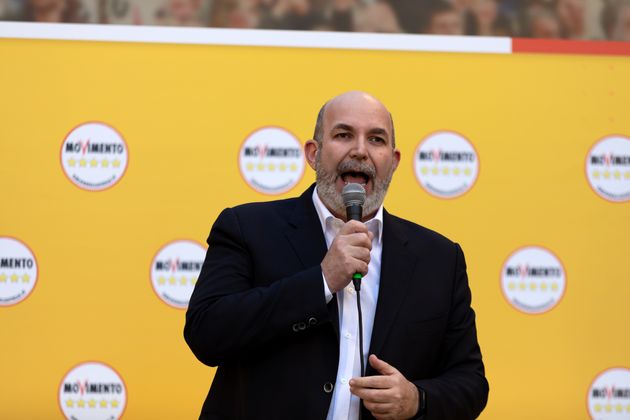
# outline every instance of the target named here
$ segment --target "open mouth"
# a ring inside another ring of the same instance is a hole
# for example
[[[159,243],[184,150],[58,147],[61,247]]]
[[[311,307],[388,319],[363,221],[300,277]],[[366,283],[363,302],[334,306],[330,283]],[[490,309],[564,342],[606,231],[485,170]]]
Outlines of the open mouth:
[[[352,183],[357,183],[362,185],[366,185],[370,179],[369,175],[363,172],[353,171],[349,171],[341,173],[341,178],[345,184]]]

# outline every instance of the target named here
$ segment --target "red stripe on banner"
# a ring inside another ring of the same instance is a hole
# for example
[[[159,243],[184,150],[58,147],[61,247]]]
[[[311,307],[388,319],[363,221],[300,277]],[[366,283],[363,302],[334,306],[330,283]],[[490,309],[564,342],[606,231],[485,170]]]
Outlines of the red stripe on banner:
[[[567,54],[607,55],[615,55],[630,56],[630,42],[600,41],[571,40],[534,39],[520,38],[512,38],[512,49],[513,53],[544,53]]]

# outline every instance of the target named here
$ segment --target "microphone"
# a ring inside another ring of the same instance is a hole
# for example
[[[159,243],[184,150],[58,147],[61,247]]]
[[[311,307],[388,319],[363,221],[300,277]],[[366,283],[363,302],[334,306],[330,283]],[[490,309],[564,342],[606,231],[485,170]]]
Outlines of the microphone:
[[[343,187],[341,195],[345,206],[348,220],[354,220],[361,221],[362,217],[362,209],[366,196],[366,192],[363,186],[357,183],[348,183]],[[354,273],[352,280],[356,291],[360,291],[360,281],[362,277],[361,273]]]
[[[342,197],[346,210],[348,220],[356,220],[361,221],[362,215],[362,209],[366,196],[366,192],[363,186],[357,183],[348,183],[343,188],[342,193]]]
[[[346,210],[348,220],[354,220],[361,221],[362,217],[362,208],[364,204],[366,196],[366,192],[363,186],[357,183],[348,183],[343,188],[342,193],[342,197]],[[360,290],[362,275],[359,273],[354,273],[352,279],[356,294],[357,303],[359,352],[360,358],[360,373],[363,378],[365,372],[365,367],[363,347],[363,331]]]

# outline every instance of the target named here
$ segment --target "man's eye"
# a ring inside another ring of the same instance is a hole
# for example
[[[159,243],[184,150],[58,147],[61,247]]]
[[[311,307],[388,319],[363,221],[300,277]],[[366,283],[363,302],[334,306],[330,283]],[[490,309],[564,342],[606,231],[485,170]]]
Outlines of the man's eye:
[[[337,134],[334,136],[338,138],[346,139],[351,137],[350,133],[346,132],[342,132]]]
[[[385,143],[385,139],[381,137],[374,136],[369,138],[370,142],[377,143]]]

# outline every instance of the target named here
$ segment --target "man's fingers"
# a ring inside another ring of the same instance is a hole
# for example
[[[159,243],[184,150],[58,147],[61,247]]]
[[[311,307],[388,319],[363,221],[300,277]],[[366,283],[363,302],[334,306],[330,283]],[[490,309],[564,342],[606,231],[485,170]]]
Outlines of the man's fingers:
[[[350,387],[362,388],[385,389],[389,388],[393,385],[390,377],[377,375],[375,376],[357,377],[350,380]]]
[[[339,232],[340,234],[363,233],[367,234],[368,230],[366,226],[361,222],[354,220],[350,220],[342,226]]]
[[[392,375],[398,373],[398,370],[384,361],[379,359],[376,355],[373,354],[369,356],[369,362],[372,367],[378,372],[383,375]]]
[[[350,388],[351,393],[355,395],[364,401],[368,401],[374,403],[387,403],[392,401],[389,389],[383,389],[367,388],[352,386]]]

